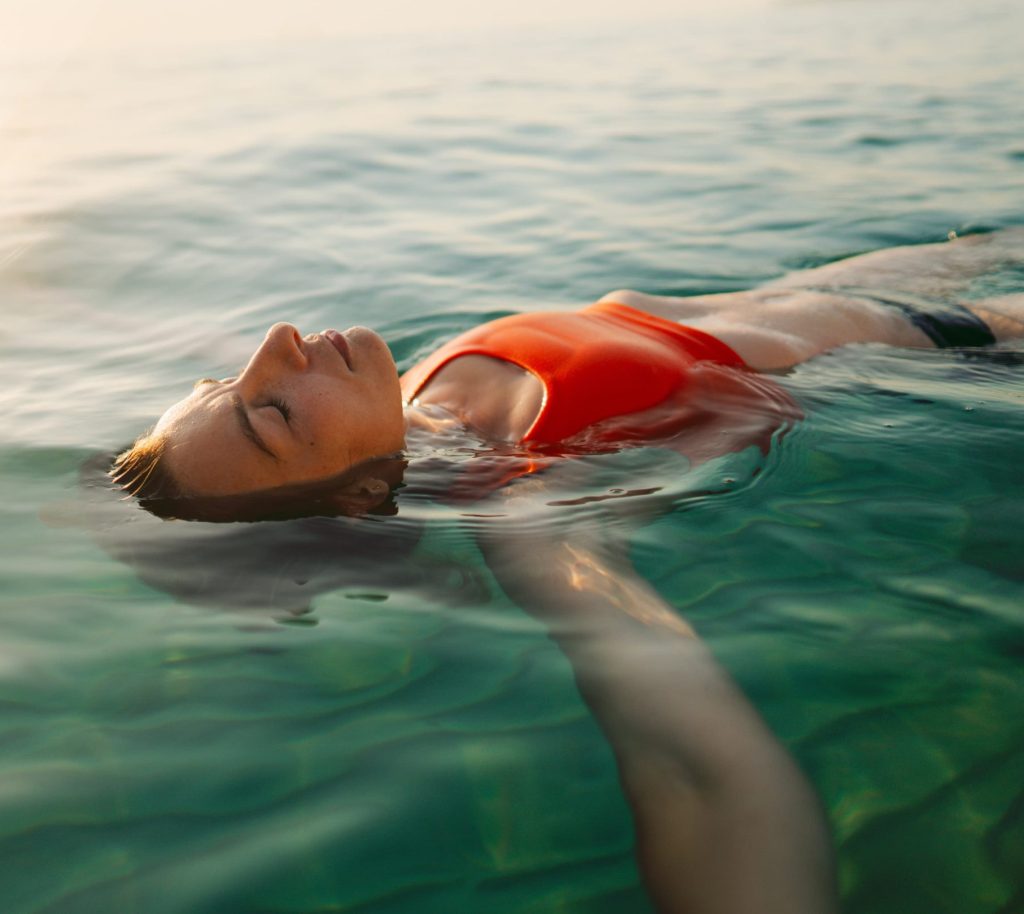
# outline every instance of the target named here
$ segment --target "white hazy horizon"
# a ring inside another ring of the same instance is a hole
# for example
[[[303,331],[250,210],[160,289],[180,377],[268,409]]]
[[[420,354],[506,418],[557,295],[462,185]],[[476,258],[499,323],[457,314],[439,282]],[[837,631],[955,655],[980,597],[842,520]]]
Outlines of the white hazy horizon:
[[[64,0],[0,0],[0,58],[73,53],[77,50],[135,49],[151,47],[183,47],[267,40],[292,40],[313,37],[354,37],[393,34],[438,34],[576,22],[583,24],[671,17],[730,7],[769,6],[774,0],[619,0],[519,0],[511,4],[469,0],[435,0],[423,4],[405,0],[289,0]]]

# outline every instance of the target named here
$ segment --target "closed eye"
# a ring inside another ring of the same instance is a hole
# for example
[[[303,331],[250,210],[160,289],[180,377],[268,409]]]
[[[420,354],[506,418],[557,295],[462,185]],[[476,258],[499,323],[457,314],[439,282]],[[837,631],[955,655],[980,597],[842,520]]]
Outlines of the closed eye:
[[[292,412],[290,407],[282,400],[274,398],[270,400],[269,405],[277,409],[281,414],[286,423],[290,425]]]

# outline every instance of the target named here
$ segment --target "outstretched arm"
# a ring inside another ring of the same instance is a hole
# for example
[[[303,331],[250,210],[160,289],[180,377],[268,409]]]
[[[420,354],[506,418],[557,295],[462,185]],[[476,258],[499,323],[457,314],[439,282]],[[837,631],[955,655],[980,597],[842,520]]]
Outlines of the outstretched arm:
[[[815,794],[789,755],[694,633],[634,571],[626,559],[617,558],[595,543],[572,543],[505,531],[499,536],[486,536],[482,544],[490,566],[507,594],[542,621],[572,663],[580,690],[611,743],[635,824],[639,867],[658,910],[667,914],[736,914],[755,910],[761,914],[826,914],[837,909],[829,834]]]

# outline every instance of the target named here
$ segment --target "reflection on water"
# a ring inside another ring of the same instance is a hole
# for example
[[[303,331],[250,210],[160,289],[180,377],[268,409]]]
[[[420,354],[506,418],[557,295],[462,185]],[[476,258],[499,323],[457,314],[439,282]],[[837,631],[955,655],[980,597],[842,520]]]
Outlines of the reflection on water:
[[[241,45],[195,53],[80,55],[0,77],[0,301],[0,505],[0,853],[4,912],[507,911],[648,911],[632,859],[632,838],[610,751],[576,693],[568,664],[536,623],[506,598],[485,568],[474,534],[518,509],[517,523],[628,539],[636,566],[699,631],[813,778],[835,830],[846,911],[1013,911],[1023,890],[1021,612],[1021,368],[1018,360],[857,347],[823,357],[780,379],[808,414],[763,456],[751,449],[691,469],[676,453],[637,449],[578,457],[559,497],[515,507],[497,491],[475,505],[451,496],[474,443],[419,457],[394,518],[213,526],[159,521],[81,482],[82,464],[127,442],[198,377],[233,373],[276,318],[309,329],[360,322],[382,329],[404,368],[446,339],[486,319],[529,307],[578,305],[620,286],[679,293],[730,290],[856,251],[1019,221],[1024,178],[1018,108],[1020,11],[1006,2],[981,8],[869,3],[807,4],[674,23],[365,44]],[[1019,272],[982,279],[970,297],[1024,291]]]

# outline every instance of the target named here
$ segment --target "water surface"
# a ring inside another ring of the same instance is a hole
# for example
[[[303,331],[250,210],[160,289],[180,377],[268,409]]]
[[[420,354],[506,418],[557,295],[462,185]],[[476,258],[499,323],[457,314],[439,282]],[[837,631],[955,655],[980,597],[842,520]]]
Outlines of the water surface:
[[[680,21],[367,42],[317,41],[95,54],[8,64],[0,75],[3,206],[0,210],[0,394],[6,419],[0,432],[0,906],[8,914],[302,912],[648,912],[612,758],[555,645],[492,582],[459,509],[411,492],[396,522],[400,543],[338,555],[334,530],[297,525],[278,536],[160,524],[124,506],[83,507],[81,464],[128,441],[198,377],[234,373],[273,320],[290,319],[306,330],[368,322],[384,332],[403,368],[458,331],[501,313],[585,303],[616,287],[681,294],[733,290],[855,252],[1021,222],[1024,187],[1019,7],[863,1],[693,15]],[[845,911],[978,913],[1024,911],[1024,784],[1022,367],[953,353],[866,346],[831,353],[782,378],[808,416],[763,459],[737,454],[689,474],[683,461],[644,451],[590,458],[574,497],[645,485],[672,496],[674,508],[630,535],[636,565],[704,636],[815,782],[835,833]],[[595,502],[550,509],[538,522],[584,528],[601,522]],[[978,282],[971,295],[1024,291],[1024,277],[1009,271]]]

